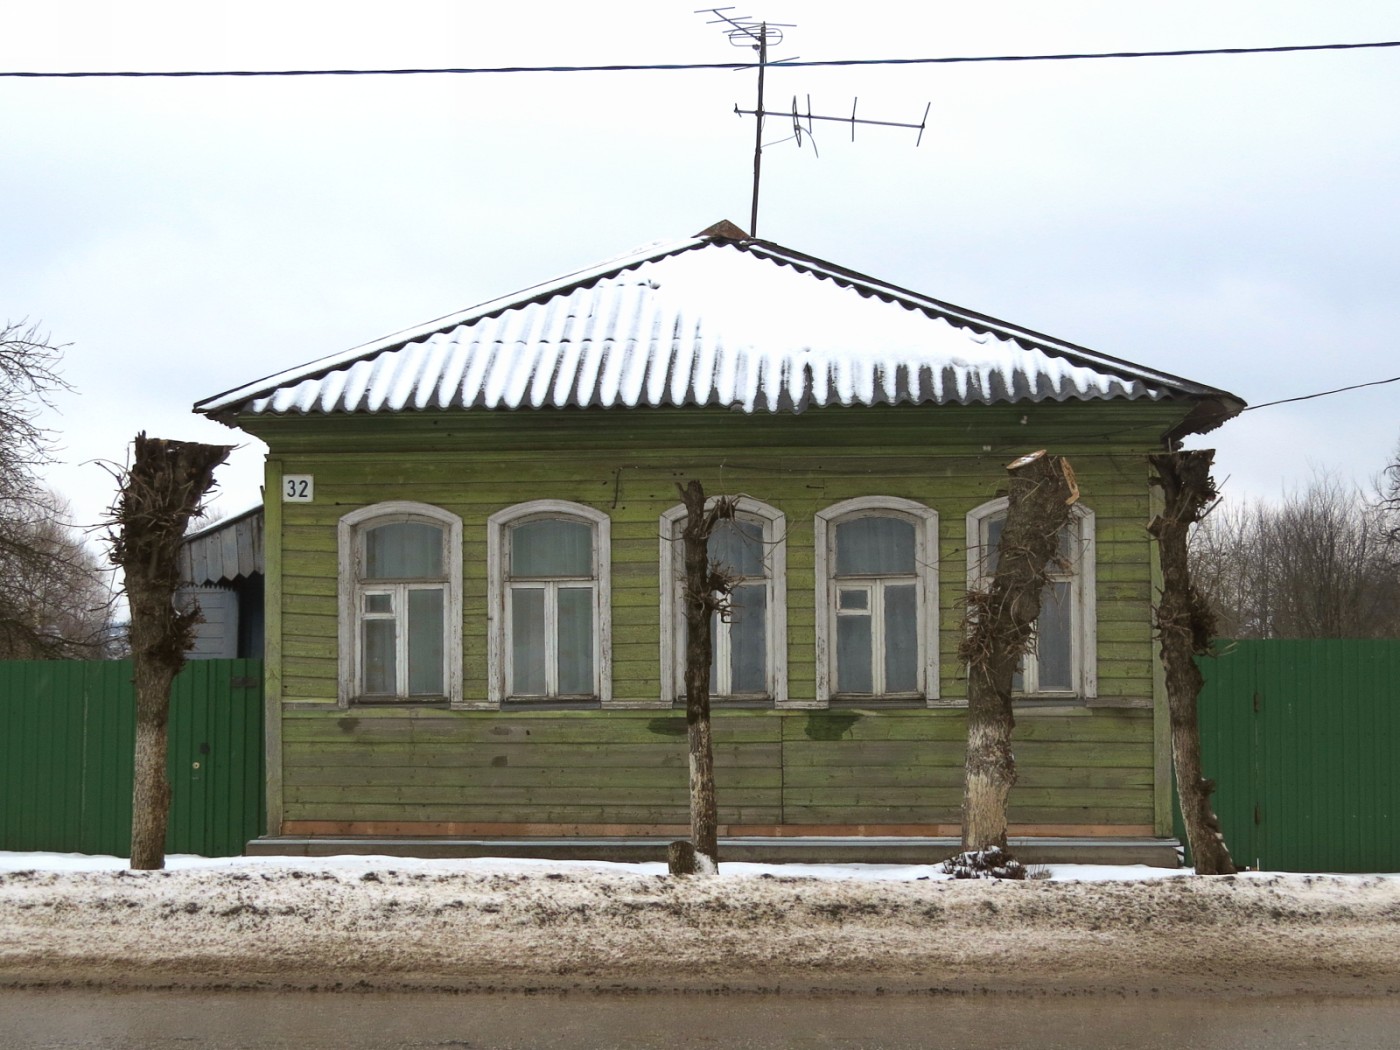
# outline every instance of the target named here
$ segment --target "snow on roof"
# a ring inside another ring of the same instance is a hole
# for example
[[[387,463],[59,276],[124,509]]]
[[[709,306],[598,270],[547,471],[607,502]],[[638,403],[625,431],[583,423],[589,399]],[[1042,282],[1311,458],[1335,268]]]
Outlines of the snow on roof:
[[[1001,322],[744,234],[723,222],[688,240],[651,246],[604,264],[272,376],[202,401],[195,410],[227,421],[236,415],[587,407],[720,406],[750,412],[795,412],[828,405],[1020,403],[1051,400],[1182,399],[1212,402],[1214,423],[1236,413],[1244,404],[1232,395]]]

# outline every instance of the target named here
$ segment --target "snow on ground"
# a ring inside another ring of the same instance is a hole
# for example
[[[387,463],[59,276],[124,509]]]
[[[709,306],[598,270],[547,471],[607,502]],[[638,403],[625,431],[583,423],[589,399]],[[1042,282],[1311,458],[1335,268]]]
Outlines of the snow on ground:
[[[1400,994],[1400,876],[1331,876],[1260,873],[1210,879],[1163,868],[1053,865],[1047,879],[1019,882],[949,880],[933,866],[722,864],[719,877],[669,878],[663,865],[497,859],[429,860],[390,857],[171,859],[163,872],[129,872],[122,858],[0,853],[0,986],[82,983],[118,986],[663,990],[982,990],[1066,994],[1084,991]]]
[[[591,871],[641,875],[666,875],[666,863],[625,863],[507,858],[455,859],[429,859],[366,855],[346,855],[330,857],[238,857],[212,858],[190,855],[173,855],[166,857],[167,870],[200,870],[245,867],[361,871],[391,867],[415,871],[516,873],[565,872]],[[766,864],[734,862],[721,864],[720,878],[751,877],[763,875],[811,878],[892,881],[946,878],[935,865],[851,864]],[[66,853],[29,853],[0,851],[0,872],[27,870],[85,872],[125,870],[129,864],[127,858]],[[1038,866],[1035,870],[1053,881],[1104,881],[1175,877],[1192,874],[1189,870],[1151,867],[1143,865],[1087,865],[1068,864]]]

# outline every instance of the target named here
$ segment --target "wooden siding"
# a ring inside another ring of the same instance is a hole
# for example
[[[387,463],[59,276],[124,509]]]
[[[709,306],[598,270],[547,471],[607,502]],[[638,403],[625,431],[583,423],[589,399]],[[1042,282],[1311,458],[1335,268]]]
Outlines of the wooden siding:
[[[369,827],[406,824],[561,831],[621,825],[679,828],[688,825],[684,716],[666,711],[548,712],[540,711],[460,712],[431,708],[333,710],[325,707],[296,707],[283,716],[284,823]],[[774,831],[781,826],[819,827],[831,833],[875,833],[894,828],[944,833],[959,822],[966,717],[960,710],[723,711],[714,720],[720,822],[732,833]],[[1024,828],[1057,828],[1061,834],[1113,827],[1148,834],[1153,812],[1151,711],[1068,708],[1022,714],[1015,733],[1020,777],[1012,798],[1011,821]]]
[[[1147,710],[1070,706],[1020,715],[1022,774],[1011,815],[1018,826],[1162,829],[1161,775],[1154,767],[1153,660],[1150,624],[1152,557],[1145,526],[1150,509],[1145,454],[1184,412],[1182,405],[1048,403],[1021,407],[835,409],[790,416],[750,416],[713,410],[568,411],[258,419],[248,427],[271,444],[268,493],[282,471],[316,476],[316,502],[280,505],[267,517],[281,584],[269,588],[269,677],[286,713],[280,738],[283,822],[350,822],[654,826],[685,825],[684,744],[650,728],[675,717],[663,709],[638,715],[619,711],[453,712],[438,708],[336,708],[336,522],[348,511],[384,500],[405,499],[440,505],[463,518],[463,695],[475,701],[487,697],[486,520],[503,507],[540,498],[570,499],[606,512],[612,523],[613,697],[620,702],[660,702],[657,529],[660,514],[678,502],[674,483],[698,477],[710,494],[745,493],[786,513],[789,697],[808,702],[815,696],[814,516],[822,507],[863,495],[897,496],[922,502],[939,512],[938,637],[941,699],[955,704],[965,696],[964,672],[956,658],[965,578],[965,514],[1005,491],[1005,461],[1041,446],[1070,457],[1097,527],[1098,693],[1104,704],[1147,704]],[[863,712],[840,739],[811,738],[805,712],[731,711],[719,720],[722,821],[731,826],[923,826],[958,823],[963,722],[960,712],[916,709]],[[513,742],[524,751],[498,750],[518,725],[542,734]]]

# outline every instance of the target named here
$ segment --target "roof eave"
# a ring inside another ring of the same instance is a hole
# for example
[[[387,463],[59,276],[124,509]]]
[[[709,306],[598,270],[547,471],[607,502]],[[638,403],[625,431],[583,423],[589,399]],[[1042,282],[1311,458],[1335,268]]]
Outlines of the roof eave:
[[[1247,406],[1246,402],[1234,395],[1223,391],[1217,396],[1198,398],[1191,410],[1179,423],[1164,434],[1164,440],[1169,448],[1177,448],[1185,438],[1194,434],[1205,434],[1215,430],[1231,419],[1239,415]]]

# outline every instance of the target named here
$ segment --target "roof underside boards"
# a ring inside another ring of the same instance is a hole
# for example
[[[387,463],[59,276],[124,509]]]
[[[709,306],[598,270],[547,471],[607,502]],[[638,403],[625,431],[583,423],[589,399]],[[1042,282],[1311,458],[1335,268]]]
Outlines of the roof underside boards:
[[[208,399],[195,409],[214,416],[564,407],[723,406],[750,412],[797,412],[826,405],[977,404],[1123,399],[1238,399],[1219,391],[995,321],[765,242],[703,235],[688,241],[663,245]]]

